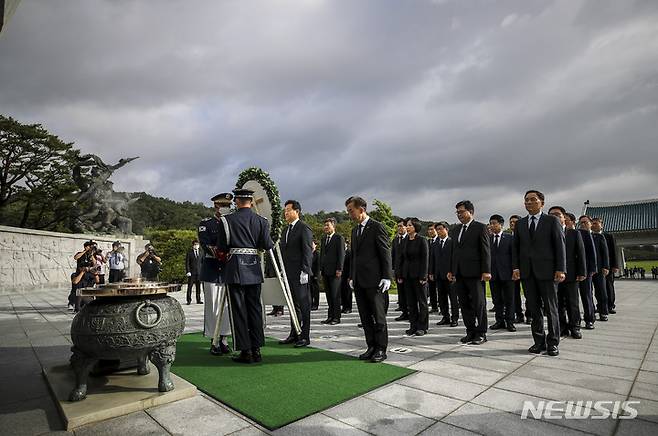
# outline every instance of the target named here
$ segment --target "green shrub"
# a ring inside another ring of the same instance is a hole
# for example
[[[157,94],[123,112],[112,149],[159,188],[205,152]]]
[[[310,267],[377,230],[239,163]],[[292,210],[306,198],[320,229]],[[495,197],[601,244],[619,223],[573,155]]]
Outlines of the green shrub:
[[[187,281],[185,269],[185,259],[187,251],[191,248],[193,240],[197,238],[197,233],[192,230],[147,230],[145,236],[150,240],[159,256],[162,258],[162,269],[159,275],[159,280],[174,283],[182,283]]]

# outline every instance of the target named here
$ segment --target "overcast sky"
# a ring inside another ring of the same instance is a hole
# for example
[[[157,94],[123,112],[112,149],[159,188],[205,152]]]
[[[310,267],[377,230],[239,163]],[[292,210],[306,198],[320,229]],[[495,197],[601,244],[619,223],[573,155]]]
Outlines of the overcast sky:
[[[0,38],[0,112],[24,122],[37,122],[67,141],[114,164],[120,157],[141,156],[112,176],[117,190],[142,191],[174,199],[206,202],[212,195],[232,188],[241,169],[256,165],[268,171],[279,187],[282,199],[295,198],[309,211],[342,209],[345,197],[355,194],[388,202],[396,214],[454,221],[454,203],[471,198],[481,221],[493,213],[522,213],[522,194],[530,187],[544,191],[550,204],[560,203],[578,214],[584,201],[622,201],[658,197],[658,1],[419,1],[347,0],[234,1],[23,0]]]

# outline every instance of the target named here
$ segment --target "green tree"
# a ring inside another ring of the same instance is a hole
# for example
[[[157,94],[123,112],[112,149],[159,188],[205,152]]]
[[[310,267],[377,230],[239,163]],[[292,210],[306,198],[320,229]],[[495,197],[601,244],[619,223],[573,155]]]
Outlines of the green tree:
[[[376,199],[372,202],[375,206],[375,209],[368,214],[374,219],[382,223],[388,230],[391,238],[395,235],[396,231],[396,219],[392,212],[391,207],[386,203],[382,201]]]
[[[185,259],[187,251],[191,248],[193,240],[197,238],[197,232],[192,230],[153,230],[147,232],[145,236],[150,240],[159,256],[162,260],[161,271],[159,275],[159,280],[174,283],[182,283],[186,281],[185,266]]]

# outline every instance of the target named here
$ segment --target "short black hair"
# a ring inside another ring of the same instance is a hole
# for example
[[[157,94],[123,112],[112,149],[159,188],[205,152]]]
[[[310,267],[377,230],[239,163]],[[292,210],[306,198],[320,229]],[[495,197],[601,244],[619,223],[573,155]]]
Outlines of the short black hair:
[[[462,200],[455,205],[455,208],[458,209],[463,206],[464,208],[472,214],[474,213],[474,207],[473,203],[469,200]]]
[[[559,206],[552,206],[549,208],[549,212],[550,214],[550,210],[556,209],[560,210],[560,212],[564,215],[566,215],[566,211],[563,207],[558,205]]]
[[[345,206],[348,206],[351,202],[354,206],[363,208],[364,210],[367,209],[367,204],[366,200],[361,197],[357,196],[350,196],[345,202]]]
[[[543,193],[537,190],[533,189],[526,191],[525,195],[524,193],[524,199],[528,194],[533,193],[535,193],[537,196],[542,202],[545,201],[545,197]]]
[[[509,219],[510,221],[514,219],[519,220],[520,220],[521,217],[519,215],[515,214],[514,214],[509,217]]]
[[[301,212],[301,204],[296,200],[288,200],[284,203],[284,207],[288,205],[291,205],[293,210],[298,211],[296,212]]]
[[[489,221],[495,221],[499,223],[501,225],[503,225],[505,221],[503,217],[502,216],[498,214],[493,214],[489,219]]]
[[[574,214],[568,212],[564,214],[566,215],[565,216],[569,218],[571,221],[576,222],[576,218]]]
[[[414,227],[416,233],[419,233],[421,229],[422,226],[418,218],[414,217],[407,217],[405,220],[405,226],[406,224],[406,223],[411,222],[413,227]]]
[[[199,243],[199,240],[197,239],[195,239],[191,242],[194,244],[195,243]]]
[[[594,222],[595,221],[603,223],[603,220],[599,217],[593,217],[590,219]]]
[[[443,227],[447,230],[449,230],[449,224],[445,221],[441,221],[437,223],[435,223],[435,229],[437,226],[441,226]]]
[[[336,219],[332,217],[328,217],[324,219],[323,223],[327,223],[328,222],[332,224],[334,227],[336,224]]]
[[[592,219],[587,215],[581,215],[578,219],[579,222],[582,218],[587,218],[589,222],[590,221],[591,223]]]
[[[403,223],[403,225],[406,225],[406,220],[402,218],[401,218],[397,221],[396,225],[397,224]]]

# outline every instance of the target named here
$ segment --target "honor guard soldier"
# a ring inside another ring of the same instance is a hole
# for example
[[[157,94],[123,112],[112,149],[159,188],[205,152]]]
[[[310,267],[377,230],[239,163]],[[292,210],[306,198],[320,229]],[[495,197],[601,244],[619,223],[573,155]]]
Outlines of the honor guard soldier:
[[[235,189],[233,192],[237,211],[224,217],[228,224],[228,234],[220,234],[219,249],[229,253],[224,272],[224,278],[229,290],[230,308],[232,313],[234,348],[241,350],[240,356],[232,357],[234,361],[241,363],[261,362],[260,347],[264,345],[264,338],[261,297],[261,287],[263,276],[258,250],[271,250],[274,244],[270,236],[270,226],[267,220],[252,211],[253,191],[245,189]]]
[[[223,277],[223,265],[218,256],[217,242],[220,234],[226,234],[219,218],[229,213],[233,197],[232,193],[223,193],[211,197],[216,215],[203,219],[198,225],[198,238],[204,254],[202,260],[200,278],[203,283],[204,301],[204,336],[211,339],[210,353],[214,355],[228,354],[230,350],[228,346],[226,337],[230,334],[230,321],[227,307],[223,307],[222,323],[220,327],[220,339],[219,346],[212,345],[212,340],[214,336],[219,310],[221,292],[226,292]]]

